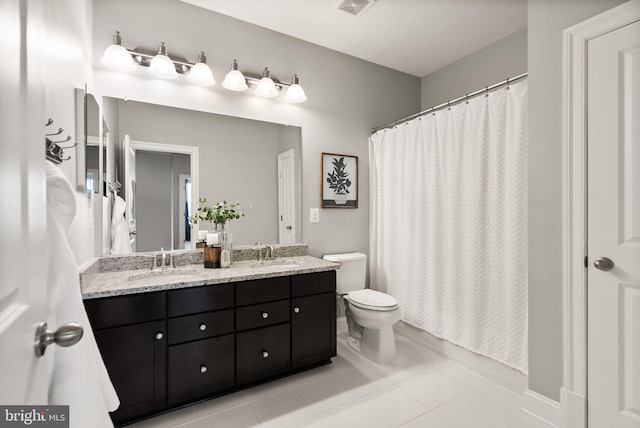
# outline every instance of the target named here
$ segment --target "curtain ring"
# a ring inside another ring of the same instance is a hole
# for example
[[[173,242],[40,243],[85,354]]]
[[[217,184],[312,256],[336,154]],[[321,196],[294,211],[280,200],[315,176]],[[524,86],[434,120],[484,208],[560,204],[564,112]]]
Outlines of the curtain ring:
[[[485,91],[485,97],[488,97],[489,96],[488,89],[489,89],[488,86],[486,86]]]
[[[506,81],[506,90],[509,90],[510,89],[509,84],[509,78],[507,78]]]
[[[469,95],[467,92],[466,97],[466,104],[469,104]]]

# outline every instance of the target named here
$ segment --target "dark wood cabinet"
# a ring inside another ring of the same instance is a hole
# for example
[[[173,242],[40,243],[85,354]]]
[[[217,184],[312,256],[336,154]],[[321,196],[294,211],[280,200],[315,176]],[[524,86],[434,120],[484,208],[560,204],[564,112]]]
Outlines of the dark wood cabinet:
[[[329,362],[336,353],[336,322],[335,271],[323,272],[201,286],[176,290],[160,291],[107,298],[86,300],[85,305],[102,356],[121,403],[120,408],[111,415],[114,423],[119,426],[195,401],[227,393],[297,371]]]
[[[291,300],[292,314],[291,322],[292,368],[296,369],[320,363],[327,360],[336,355],[336,298],[335,293],[325,293],[316,295],[295,298]]]
[[[237,334],[237,377],[238,385],[244,385],[279,376],[290,370],[290,327],[289,323],[243,332]]]
[[[174,405],[191,401],[223,392],[234,387],[235,369],[234,334],[228,334],[223,336],[202,340],[195,341],[169,347],[168,354],[168,405]]]
[[[111,415],[115,424],[156,413],[166,407],[166,338],[165,301],[163,292],[86,301],[85,305],[99,349],[112,382],[120,400],[120,407]]]

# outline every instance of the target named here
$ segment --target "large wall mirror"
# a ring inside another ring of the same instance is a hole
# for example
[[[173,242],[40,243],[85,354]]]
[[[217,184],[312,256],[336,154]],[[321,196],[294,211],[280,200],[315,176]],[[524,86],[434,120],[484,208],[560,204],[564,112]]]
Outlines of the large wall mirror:
[[[301,242],[301,129],[297,127],[114,98],[103,97],[103,106],[105,117],[116,145],[116,178],[123,185],[120,194],[128,204],[127,220],[134,220],[130,227],[136,252],[191,248],[198,236],[186,229],[185,217],[199,206],[196,200],[189,205],[189,187],[195,183],[201,198],[206,198],[209,203],[220,201],[239,202],[246,216],[230,222],[229,229],[233,233],[234,245],[252,245],[257,241],[268,244],[282,242],[281,233],[284,217],[288,217],[292,237],[288,242]],[[191,172],[189,148],[197,148],[198,157],[197,174]],[[200,229],[212,229],[212,224],[198,224]]]

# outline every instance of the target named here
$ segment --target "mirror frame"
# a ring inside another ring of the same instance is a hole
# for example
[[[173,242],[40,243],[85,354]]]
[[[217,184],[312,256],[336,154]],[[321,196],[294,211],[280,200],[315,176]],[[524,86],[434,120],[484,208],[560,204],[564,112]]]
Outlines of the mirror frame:
[[[95,139],[98,144],[92,144],[92,146],[98,147],[99,158],[98,159],[98,173],[95,179],[95,183],[93,192],[104,196],[104,182],[103,151],[105,148],[102,136],[102,125],[103,119],[101,111],[101,106],[97,99],[88,91],[86,85],[84,89],[78,88],[75,89],[76,112],[76,138],[79,142],[82,137],[81,144],[76,145],[76,183],[78,190],[87,193],[92,193],[86,188],[87,166],[87,147],[89,144],[89,138]],[[97,106],[98,114],[96,118],[98,132],[98,136],[89,136],[87,132],[88,114],[88,98],[91,97]]]

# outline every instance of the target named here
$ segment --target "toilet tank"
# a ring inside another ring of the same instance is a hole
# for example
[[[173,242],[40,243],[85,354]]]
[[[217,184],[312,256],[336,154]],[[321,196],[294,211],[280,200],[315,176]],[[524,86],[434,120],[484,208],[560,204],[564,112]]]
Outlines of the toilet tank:
[[[345,253],[341,254],[328,254],[323,257],[324,260],[341,264],[340,269],[336,270],[336,292],[343,295],[356,290],[364,289],[366,281],[366,262],[367,256],[362,253]]]

